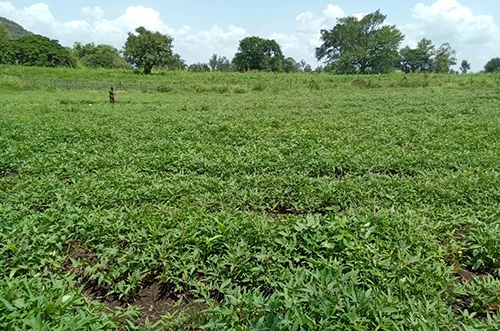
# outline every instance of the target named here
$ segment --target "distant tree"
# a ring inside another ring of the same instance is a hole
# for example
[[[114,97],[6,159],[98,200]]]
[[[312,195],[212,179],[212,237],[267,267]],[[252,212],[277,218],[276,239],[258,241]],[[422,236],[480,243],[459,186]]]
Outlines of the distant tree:
[[[303,70],[307,64],[307,62],[303,59],[302,59],[299,64],[300,70],[303,71]]]
[[[293,58],[289,57],[283,61],[283,70],[287,73],[295,73],[300,71],[300,64],[296,62]]]
[[[217,54],[213,54],[209,61],[209,64],[210,68],[212,71],[216,71],[218,63],[218,56]]]
[[[73,54],[78,58],[82,65],[93,68],[130,68],[130,66],[120,55],[118,50],[112,46],[108,45],[97,45],[97,46],[92,43],[84,45],[79,43],[75,43],[73,50]]]
[[[435,47],[432,42],[432,41],[424,38],[420,41],[415,49],[412,49],[408,46],[400,50],[400,69],[406,73],[425,72],[431,72],[435,71],[436,65],[435,57],[436,53]]]
[[[153,32],[148,30],[143,27],[136,28],[136,34],[129,33],[124,49],[124,57],[132,66],[143,69],[145,74],[151,74],[153,68],[167,65],[172,59],[173,56],[172,47],[173,38],[168,35],[165,35],[158,32]]]
[[[320,73],[324,71],[324,67],[320,65],[319,67],[318,65],[314,71],[316,73]]]
[[[471,69],[471,65],[467,60],[463,60],[461,63],[460,69],[463,74],[467,74]]]
[[[14,54],[13,59],[13,63],[19,65],[49,67],[76,67],[76,62],[70,51],[59,44],[58,41],[54,40],[38,35],[28,35],[12,41],[11,40],[12,50]]]
[[[269,40],[258,37],[248,37],[240,41],[238,51],[233,60],[234,65],[238,71],[259,70],[266,71],[279,72],[283,71],[283,65],[284,57],[278,43],[274,40]]]
[[[72,51],[77,58],[80,59],[95,52],[96,47],[94,43],[83,44],[79,42],[75,42]]]
[[[300,71],[305,72],[311,72],[313,71],[311,65],[307,64],[307,62],[306,61],[302,59],[299,64],[299,67]]]
[[[493,58],[485,65],[485,69],[484,69],[486,73],[491,73],[500,72],[500,58]]]
[[[331,65],[337,73],[379,73],[388,72],[394,69],[399,59],[398,49],[405,36],[393,25],[385,25],[386,16],[378,10],[359,19],[353,16],[339,19],[337,24],[332,30],[321,30],[321,36],[322,46],[316,49],[316,56],[318,60],[325,60],[327,64]]]
[[[415,49],[411,49],[408,45],[400,50],[400,62],[399,69],[404,72],[407,73],[413,73],[417,71],[418,70],[417,59],[417,50]]]
[[[231,62],[227,58],[223,56],[219,56],[215,53],[211,58],[209,62],[209,65],[212,71],[231,71]]]
[[[180,55],[176,53],[162,66],[162,67],[167,70],[184,70],[188,67],[184,59],[182,59]]]
[[[9,31],[5,28],[2,22],[0,22],[0,64],[7,64],[12,62],[12,58],[13,56],[11,44],[10,39],[10,35]]]
[[[196,72],[210,72],[210,68],[208,64],[204,63],[197,63],[190,65],[188,68],[189,71]]]
[[[452,49],[449,43],[445,43],[439,47],[436,52],[435,58],[436,70],[437,73],[449,73],[452,66],[457,64],[456,54],[458,53]]]

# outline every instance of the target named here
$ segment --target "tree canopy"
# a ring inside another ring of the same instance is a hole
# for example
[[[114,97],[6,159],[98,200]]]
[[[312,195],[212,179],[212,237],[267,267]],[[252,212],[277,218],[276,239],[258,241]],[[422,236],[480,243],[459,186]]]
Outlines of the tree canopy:
[[[385,24],[386,16],[379,11],[366,15],[361,20],[353,16],[339,19],[337,24],[332,30],[321,30],[321,40],[323,43],[320,47],[316,49],[316,56],[319,61],[324,60],[336,73],[380,73],[392,71],[399,59],[398,50],[404,36],[394,25],[389,25]]]
[[[460,69],[463,74],[467,74],[471,69],[471,65],[467,60],[463,60],[461,63]]]
[[[485,72],[490,73],[500,72],[500,58],[492,58],[485,66]]]
[[[229,71],[232,69],[231,66],[231,62],[227,58],[223,56],[219,56],[216,54],[214,54],[209,61],[209,65],[211,70],[214,71]]]
[[[238,51],[234,57],[233,62],[237,70],[242,72],[252,70],[279,72],[283,71],[283,66],[284,56],[278,43],[274,40],[270,40],[257,37],[248,37],[240,41]]]
[[[162,69],[163,68],[167,70],[183,70],[187,68],[188,67],[184,59],[183,60],[179,54],[175,53],[167,62],[162,65]]]
[[[283,70],[287,73],[295,73],[300,71],[301,70],[300,63],[296,62],[294,58],[288,57],[283,62]]]
[[[168,65],[172,61],[173,53],[172,48],[173,38],[168,35],[150,31],[142,27],[138,27],[135,32],[138,34],[129,33],[124,49],[124,57],[132,66],[143,69],[145,74],[151,74],[153,67],[160,67]]]
[[[452,66],[457,64],[456,51],[452,49],[449,43],[445,43],[439,47],[436,52],[435,58],[436,68],[436,73],[449,73]]]
[[[210,68],[208,64],[204,63],[197,63],[190,65],[188,68],[189,71],[196,72],[210,72]]]
[[[449,43],[445,43],[438,48],[434,45],[432,41],[424,38],[418,43],[416,48],[413,49],[408,46],[400,50],[400,55],[401,59],[400,64],[400,69],[407,73],[421,72],[426,73],[434,72],[441,73],[449,73],[452,66],[457,64],[456,51],[452,49]]]
[[[13,54],[12,63],[14,64],[30,66],[53,67],[76,67],[76,61],[69,50],[60,45],[58,41],[47,38],[40,35],[29,35],[10,41]]]
[[[297,62],[293,57],[285,57],[278,42],[254,36],[242,39],[232,61],[225,57],[214,54],[207,63],[195,63],[189,66],[181,56],[173,52],[173,38],[169,35],[151,31],[141,26],[129,34],[122,51],[110,45],[100,45],[75,43],[73,48],[65,48],[57,41],[38,35],[33,35],[16,23],[0,17],[0,64],[6,64],[55,67],[59,66],[74,67],[78,65],[95,68],[141,68],[146,74],[150,74],[154,68],[168,70],[211,71],[249,71],[254,70],[276,72],[313,72],[312,67],[303,60]],[[451,68],[457,64],[457,53],[448,42],[438,47],[430,40],[425,38],[420,41],[415,48],[409,46],[399,49],[404,36],[395,26],[386,23],[386,16],[378,11],[360,17],[351,16],[338,19],[337,24],[330,30],[320,30],[322,45],[316,49],[316,59],[324,62],[313,71],[343,74],[360,74],[383,73],[398,69],[406,73],[457,73]],[[500,58],[494,58],[485,65],[485,72],[500,72]],[[464,59],[459,68],[462,73],[468,73],[471,69],[470,63]]]
[[[120,55],[118,50],[112,46],[108,45],[95,45],[91,43],[83,45],[80,43],[75,43],[73,50],[74,55],[80,60],[81,64],[87,67],[96,68],[130,68],[130,66]]]

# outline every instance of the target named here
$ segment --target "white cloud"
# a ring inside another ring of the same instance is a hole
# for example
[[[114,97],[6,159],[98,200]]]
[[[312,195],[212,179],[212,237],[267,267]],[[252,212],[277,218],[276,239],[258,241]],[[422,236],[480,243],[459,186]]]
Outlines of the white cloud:
[[[328,4],[326,8],[321,15],[316,15],[308,11],[300,14],[295,18],[296,24],[296,30],[301,33],[312,34],[318,34],[321,29],[330,28],[336,23],[337,19],[346,16],[343,10],[338,6],[332,4]]]
[[[133,31],[139,26],[143,26],[148,29],[169,34],[174,37],[174,50],[189,62],[206,62],[214,52],[231,57],[235,53],[239,40],[246,36],[246,32],[242,27],[230,26],[225,29],[216,25],[209,29],[196,32],[192,32],[190,26],[184,26],[177,29],[169,26],[161,19],[160,12],[152,8],[143,6],[129,6],[122,15],[112,20],[105,18],[105,12],[99,7],[85,7],[81,8],[82,20],[62,21],[56,19],[51,12],[48,4],[40,3],[24,8],[17,8],[9,1],[0,3],[0,15],[17,22],[32,32],[41,34],[60,41],[64,46],[70,46],[76,41],[85,43],[89,42],[110,44],[121,49],[126,40],[128,32]]]
[[[97,6],[81,8],[81,20],[62,21],[55,18],[47,4],[39,3],[24,8],[16,7],[11,1],[0,1],[0,15],[20,23],[29,30],[60,40],[63,45],[72,45],[75,41],[111,44],[120,49],[125,42],[128,32],[134,30],[139,26],[169,34],[174,37],[174,50],[189,62],[206,62],[213,52],[231,58],[236,51],[240,40],[249,34],[242,27],[232,26],[225,28],[215,25],[202,31],[194,31],[188,26],[174,28],[168,25],[162,20],[160,12],[152,8],[143,6],[129,6],[122,15],[115,19],[108,19],[103,9]],[[411,16],[401,28],[406,35],[405,44],[413,45],[426,36],[436,44],[448,42],[458,51],[459,60],[464,58],[471,61],[475,70],[481,69],[485,62],[500,53],[500,28],[496,25],[492,16],[473,13],[471,9],[462,5],[458,0],[436,0],[432,5],[418,4],[411,10]],[[292,56],[297,60],[304,59],[313,65],[317,63],[314,56],[316,47],[320,45],[320,30],[333,28],[339,18],[349,15],[336,4],[328,4],[322,12],[318,13],[307,11],[299,14],[294,20],[289,22],[295,26],[293,33],[282,33],[278,31],[267,36],[279,42],[286,56]],[[352,14],[359,19],[367,13]]]
[[[472,62],[473,70],[479,70],[489,59],[500,54],[500,30],[491,15],[474,14],[471,9],[462,5],[458,0],[438,0],[429,6],[420,3],[415,6],[412,12],[413,21],[402,26],[402,30],[406,35],[405,43],[413,46],[424,37],[431,40],[437,45],[448,42],[457,50],[459,59],[467,59]]]
[[[94,20],[100,20],[104,18],[104,10],[97,6],[95,7],[83,7],[81,10],[83,16]]]
[[[331,29],[336,24],[338,19],[347,16],[342,8],[333,4],[328,4],[321,14],[315,14],[309,11],[304,12],[298,15],[295,19],[295,32],[290,34],[274,33],[269,37],[279,42],[285,55],[294,57],[297,60],[305,59],[309,63],[313,65],[317,64],[315,57],[315,49],[321,45],[320,37],[321,37],[320,31],[323,29]]]

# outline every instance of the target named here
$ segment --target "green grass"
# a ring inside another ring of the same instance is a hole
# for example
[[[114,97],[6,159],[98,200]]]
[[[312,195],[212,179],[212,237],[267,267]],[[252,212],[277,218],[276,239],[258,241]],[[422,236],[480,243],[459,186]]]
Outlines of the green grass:
[[[119,92],[116,106],[108,105],[106,92],[25,87],[15,77],[52,75],[71,80],[81,71],[83,80],[101,77],[100,71],[56,70],[4,67],[0,117],[0,330],[474,330],[498,330],[500,297],[500,143],[499,90],[495,75],[453,76],[436,76],[428,85],[401,86],[402,75],[381,76],[382,85],[370,89],[351,82],[358,77],[321,75],[229,74],[199,74],[177,73],[146,77],[112,71],[124,80],[191,86],[158,93]],[[134,307],[110,310],[111,301],[137,302],[142,290],[160,286],[159,303],[171,305],[161,321],[153,325]],[[482,84],[460,84],[471,79]],[[415,80],[429,79],[422,76],[409,76]]]
[[[153,75],[137,74],[134,70],[116,69],[96,69],[82,68],[78,69],[7,66],[0,65],[0,86],[14,84],[17,89],[24,90],[32,90],[52,86],[51,80],[56,80],[57,86],[70,89],[81,88],[87,84],[97,84],[97,89],[109,89],[108,82],[116,86],[120,83],[140,84],[162,92],[193,92],[197,93],[214,92],[222,94],[239,90],[238,94],[247,91],[274,92],[298,90],[328,90],[343,91],[347,90],[392,88],[445,87],[466,89],[471,88],[498,88],[500,84],[500,74],[479,74],[457,75],[435,74],[410,74],[396,73],[389,75],[333,75],[325,73],[317,74],[277,74],[258,72],[240,73],[236,72],[226,73],[217,72],[213,73],[194,73],[183,71],[173,71],[159,72]]]

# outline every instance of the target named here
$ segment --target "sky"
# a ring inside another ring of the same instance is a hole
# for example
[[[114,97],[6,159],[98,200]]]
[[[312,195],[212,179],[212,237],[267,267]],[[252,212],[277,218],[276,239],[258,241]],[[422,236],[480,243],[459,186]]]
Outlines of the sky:
[[[406,35],[402,46],[413,46],[424,37],[430,39],[437,45],[447,42],[456,50],[458,60],[468,59],[474,71],[480,71],[486,62],[494,57],[500,57],[500,0],[378,0],[332,0],[328,1],[312,0],[307,1],[291,0],[218,0],[204,1],[186,0],[182,1],[164,0],[88,1],[47,0],[40,2],[30,0],[0,1],[0,15],[18,23],[30,31],[58,40],[65,46],[71,46],[77,41],[84,43],[109,44],[121,49],[126,41],[127,33],[140,26],[171,35],[174,39],[174,51],[180,54],[188,63],[205,62],[215,53],[230,58],[234,56],[240,40],[248,36],[257,36],[273,39],[279,42],[285,55],[299,60],[304,59],[314,67],[318,64],[314,56],[315,48],[320,45],[320,30],[333,28],[338,18],[353,15],[360,17],[364,14],[380,9],[387,17],[387,22],[396,25]]]

